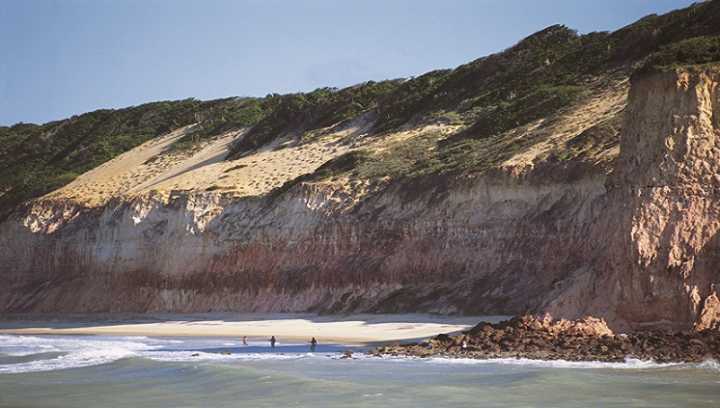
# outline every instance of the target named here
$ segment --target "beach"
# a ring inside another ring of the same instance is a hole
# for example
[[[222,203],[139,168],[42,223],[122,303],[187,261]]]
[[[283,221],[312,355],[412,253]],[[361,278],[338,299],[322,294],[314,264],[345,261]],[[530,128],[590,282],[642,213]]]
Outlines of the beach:
[[[387,315],[363,315],[323,316],[311,314],[261,314],[206,313],[202,314],[165,314],[131,315],[109,314],[77,315],[17,315],[0,318],[0,334],[43,335],[96,335],[174,337],[246,337],[256,339],[274,336],[280,339],[302,341],[315,337],[325,342],[348,344],[362,344],[413,340],[426,338],[442,333],[453,333],[472,327],[481,320],[500,321],[506,317],[500,316],[473,317],[469,316],[458,317],[415,314]]]

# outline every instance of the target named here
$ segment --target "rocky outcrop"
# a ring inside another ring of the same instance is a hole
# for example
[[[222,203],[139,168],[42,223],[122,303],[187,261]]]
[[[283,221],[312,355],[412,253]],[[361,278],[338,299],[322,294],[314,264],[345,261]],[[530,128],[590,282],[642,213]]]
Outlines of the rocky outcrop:
[[[653,74],[634,79],[622,132],[620,155],[609,178],[600,165],[539,161],[520,171],[501,169],[475,174],[428,176],[410,184],[391,181],[362,194],[348,190],[346,181],[302,179],[261,196],[232,197],[217,191],[175,191],[168,195],[148,193],[128,199],[119,197],[98,208],[51,196],[34,202],[0,225],[0,275],[6,283],[0,289],[0,310],[7,312],[217,311],[424,312],[483,314],[515,314],[548,311],[559,317],[577,318],[588,314],[604,318],[614,330],[655,325],[703,329],[717,327],[720,311],[718,297],[720,178],[718,73],[709,67]]]
[[[422,343],[405,344],[379,347],[370,353],[377,356],[401,356],[486,359],[497,358],[524,358],[540,360],[625,362],[628,358],[661,362],[699,362],[720,357],[720,332],[713,330],[683,332],[645,331],[632,334],[615,335],[602,320],[592,318],[573,321],[555,320],[548,316],[541,318],[523,316],[495,324],[482,322],[467,332],[453,336],[442,334]]]

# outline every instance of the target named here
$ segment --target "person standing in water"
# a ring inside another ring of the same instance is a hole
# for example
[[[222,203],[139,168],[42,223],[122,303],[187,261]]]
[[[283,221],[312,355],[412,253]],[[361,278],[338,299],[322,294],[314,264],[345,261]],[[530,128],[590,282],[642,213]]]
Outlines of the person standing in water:
[[[310,343],[310,350],[311,352],[315,352],[316,347],[318,342],[317,341],[313,336]]]
[[[247,340],[247,336],[243,336],[242,339],[242,343],[245,347],[246,346],[248,345]]]
[[[276,340],[275,336],[271,336],[270,341],[271,348],[275,349]]]

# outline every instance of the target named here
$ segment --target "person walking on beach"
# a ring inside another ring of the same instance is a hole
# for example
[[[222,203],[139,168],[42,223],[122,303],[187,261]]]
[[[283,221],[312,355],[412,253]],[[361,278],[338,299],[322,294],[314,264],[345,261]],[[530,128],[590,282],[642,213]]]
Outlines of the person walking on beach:
[[[270,341],[271,348],[275,349],[276,340],[275,336],[271,336]]]
[[[243,336],[242,339],[242,343],[245,347],[246,346],[248,345],[247,340],[247,336]]]
[[[317,345],[317,341],[313,336],[310,342],[310,351],[314,353]]]

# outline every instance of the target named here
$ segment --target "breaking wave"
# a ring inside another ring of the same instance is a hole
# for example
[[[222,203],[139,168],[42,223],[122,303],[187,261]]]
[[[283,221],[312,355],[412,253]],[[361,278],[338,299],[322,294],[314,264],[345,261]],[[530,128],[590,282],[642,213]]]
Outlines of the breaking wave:
[[[0,335],[0,356],[23,357],[10,359],[16,363],[8,363],[0,358],[0,374],[51,371],[101,365],[127,358],[142,358],[161,362],[240,361],[320,359],[339,359],[345,346],[325,346],[316,353],[308,353],[306,344],[284,344],[274,352],[270,352],[265,342],[251,342],[248,346],[226,339],[164,339],[135,336],[42,336]],[[702,369],[720,372],[720,362],[709,360],[698,364],[682,363],[659,363],[628,358],[625,362],[580,362],[560,360],[539,360],[507,358],[482,360],[470,359],[401,357],[375,357],[362,353],[355,353],[354,359],[393,362],[409,362],[421,364],[506,365],[516,365],[543,368],[576,369],[623,369],[638,370],[680,368]]]

